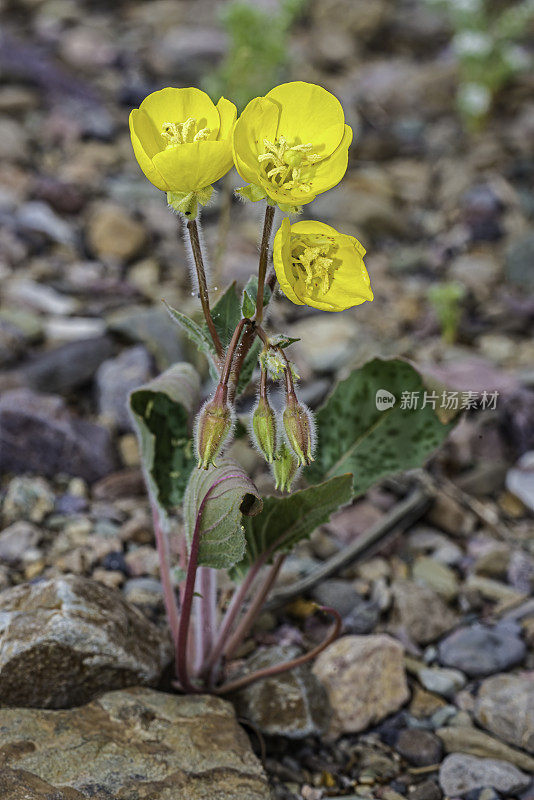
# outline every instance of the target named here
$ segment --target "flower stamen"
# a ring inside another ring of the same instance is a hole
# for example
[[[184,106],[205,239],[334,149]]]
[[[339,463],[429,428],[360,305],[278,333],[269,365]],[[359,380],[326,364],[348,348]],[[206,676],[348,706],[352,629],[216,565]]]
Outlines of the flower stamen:
[[[262,140],[266,151],[258,156],[258,161],[265,166],[266,177],[279,189],[294,190],[309,192],[311,188],[311,183],[303,178],[302,171],[319,160],[320,156],[311,152],[313,145],[309,143],[290,146],[284,136],[280,136],[273,142],[267,139]]]
[[[163,122],[161,129],[161,135],[168,140],[165,147],[165,150],[171,149],[182,144],[195,142],[208,139],[211,131],[207,126],[197,130],[198,126],[197,120],[193,117],[190,117],[183,122],[176,123],[170,122]]]
[[[291,255],[293,271],[295,278],[303,277],[306,289],[310,291],[320,286],[320,291],[324,294],[328,292],[331,286],[336,268],[334,261],[334,242],[332,238],[321,234],[315,235],[291,235]]]

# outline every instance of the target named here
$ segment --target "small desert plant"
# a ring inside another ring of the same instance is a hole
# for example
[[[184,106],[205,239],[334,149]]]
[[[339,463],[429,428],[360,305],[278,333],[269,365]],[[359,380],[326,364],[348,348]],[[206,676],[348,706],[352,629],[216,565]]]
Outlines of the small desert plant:
[[[184,691],[227,692],[310,659],[340,632],[339,616],[333,609],[321,609],[335,619],[334,628],[324,643],[294,661],[230,679],[225,668],[250,630],[291,548],[342,507],[386,474],[420,465],[448,432],[431,407],[411,411],[400,404],[401,393],[422,391],[423,382],[414,368],[402,360],[373,361],[350,373],[335,389],[315,416],[299,397],[298,378],[289,353],[295,339],[271,328],[265,318],[277,283],[290,302],[333,313],[374,300],[360,242],[319,221],[303,220],[292,224],[286,215],[275,235],[270,267],[271,239],[276,206],[286,214],[296,214],[318,194],[336,186],[346,172],[352,133],[338,99],[318,85],[296,82],[283,84],[250,102],[236,121],[236,106],[222,97],[216,105],[200,89],[166,89],[150,94],[130,116],[132,144],[141,169],[183,221],[191,253],[192,278],[204,316],[201,323],[168,306],[168,312],[205,357],[214,383],[208,398],[202,398],[200,376],[190,363],[177,364],[131,395],[131,407],[140,442],[147,485],[151,499],[166,609],[176,652],[177,685]],[[234,166],[247,184],[238,191],[242,199],[266,206],[257,273],[239,290],[234,281],[212,307],[199,228],[200,207],[210,201],[213,185]],[[272,471],[274,493],[263,498],[242,466],[225,453],[233,437],[247,437],[247,421],[237,418],[236,403],[253,379],[258,381],[258,399],[248,421],[248,438]],[[218,588],[218,572],[225,571],[236,589],[228,604]],[[177,534],[180,514],[184,524],[179,536],[179,564],[174,564],[169,533]],[[268,391],[273,385],[281,391],[282,404],[279,409]],[[304,488],[292,491],[301,471]],[[386,408],[378,400],[383,396],[390,398]]]
[[[458,328],[462,311],[461,304],[466,294],[466,290],[463,284],[455,281],[450,281],[437,284],[431,287],[428,293],[429,301],[433,307],[441,327],[442,336],[444,341],[449,344],[453,344],[457,338]]]

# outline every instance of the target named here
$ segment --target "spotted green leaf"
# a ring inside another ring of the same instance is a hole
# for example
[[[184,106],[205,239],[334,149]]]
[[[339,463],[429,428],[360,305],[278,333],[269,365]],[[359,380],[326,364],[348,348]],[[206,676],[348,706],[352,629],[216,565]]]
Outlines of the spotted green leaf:
[[[444,441],[452,426],[441,422],[431,405],[422,408],[425,386],[419,373],[407,362],[401,359],[384,360],[376,358],[350,374],[348,378],[338,384],[316,415],[316,425],[318,442],[316,460],[304,473],[309,483],[349,472],[354,475],[355,496],[364,492],[374,483],[387,475],[421,466],[432,452]],[[418,408],[410,410],[402,400],[414,391],[419,394]]]
[[[140,445],[143,465],[151,493],[162,509],[169,510],[180,505],[191,471],[196,464],[192,438],[192,422],[199,403],[200,381],[198,374],[189,363],[178,363],[153,380],[131,393],[130,398],[130,409]]]
[[[246,540],[246,553],[234,571],[234,577],[239,577],[261,556],[271,550],[268,560],[277,552],[289,552],[298,542],[307,537],[320,525],[328,521],[332,513],[351,501],[353,493],[352,488],[352,475],[349,474],[333,478],[321,484],[315,485],[284,497],[271,496],[264,498],[263,509],[259,515],[244,520]]]

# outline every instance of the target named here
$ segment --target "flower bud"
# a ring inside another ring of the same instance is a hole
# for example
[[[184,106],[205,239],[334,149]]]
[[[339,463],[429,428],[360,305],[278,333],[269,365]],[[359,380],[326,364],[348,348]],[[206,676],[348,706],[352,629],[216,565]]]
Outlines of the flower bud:
[[[291,485],[299,469],[299,465],[295,456],[285,442],[282,443],[272,464],[272,470],[275,481],[275,489],[290,493]]]
[[[305,466],[310,464],[313,460],[313,439],[314,427],[311,412],[293,396],[289,401],[283,413],[283,423],[288,442],[296,455],[299,466]]]
[[[256,443],[258,447],[263,454],[268,463],[272,463],[276,449],[276,421],[275,414],[268,402],[267,397],[260,397],[257,406],[252,416],[252,432]]]
[[[260,354],[260,365],[262,370],[266,371],[271,380],[276,381],[284,376],[286,368],[286,363],[282,356],[277,351],[269,349]]]
[[[211,463],[215,467],[214,459],[221,450],[232,428],[233,420],[232,412],[226,400],[226,388],[218,386],[213,399],[205,404],[200,412],[197,424],[196,440],[198,459],[198,468],[207,469]]]

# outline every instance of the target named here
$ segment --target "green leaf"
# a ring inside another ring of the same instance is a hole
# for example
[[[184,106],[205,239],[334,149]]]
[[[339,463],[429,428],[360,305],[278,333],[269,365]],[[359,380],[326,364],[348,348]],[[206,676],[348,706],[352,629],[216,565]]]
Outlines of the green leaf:
[[[152,381],[132,392],[130,396],[130,408],[139,440],[143,464],[151,492],[161,507],[167,510],[180,505],[192,469],[196,466],[192,436],[192,420],[199,403],[200,381],[198,374],[190,364],[181,363],[173,366]]]
[[[246,545],[244,529],[242,523],[242,514],[253,515],[261,512],[262,500],[254,484],[238,463],[229,458],[221,458],[218,467],[211,467],[207,470],[195,469],[192,473],[185,493],[183,511],[186,537],[190,547],[198,516],[200,511],[200,541],[198,565],[216,568],[230,568],[243,559]]]
[[[300,341],[300,338],[289,337],[289,336],[283,334],[279,334],[269,338],[272,345],[282,347],[280,348],[285,348],[296,342]]]
[[[248,292],[246,287],[243,294],[242,307],[242,313],[243,317],[250,318],[254,315],[255,311],[255,301]]]
[[[354,474],[355,496],[364,492],[377,481],[387,475],[421,466],[429,455],[443,442],[453,425],[441,423],[431,405],[421,408],[425,386],[419,373],[406,361],[399,359],[384,360],[376,358],[350,374],[347,379],[338,384],[316,416],[318,447],[316,460],[306,471],[306,480],[313,482],[348,472]],[[416,411],[401,407],[403,392],[418,392],[420,400]],[[376,396],[379,389],[393,395],[393,404],[383,410],[377,408]]]
[[[232,338],[235,329],[241,318],[241,300],[235,280],[227,289],[212,308],[211,313],[215,327],[220,338],[224,349],[228,346]],[[208,335],[208,329],[204,322],[202,326],[206,335]]]
[[[233,571],[233,578],[241,577],[261,555],[278,542],[273,552],[288,552],[300,541],[310,535],[318,526],[327,522],[331,514],[351,501],[353,495],[351,474],[333,478],[323,483],[296,492],[286,497],[271,496],[264,498],[263,511],[257,516],[244,520],[247,546],[245,555]]]
[[[197,347],[202,352],[206,355],[212,377],[217,380],[218,374],[215,358],[215,350],[213,344],[206,326],[202,327],[185,315],[172,307],[163,300],[165,306],[171,317],[184,331],[188,337]]]
[[[251,318],[255,313],[258,288],[258,279],[257,275],[252,275],[244,289],[241,309],[243,317]],[[269,302],[271,297],[271,289],[266,285],[264,287],[263,304],[264,308]]]

